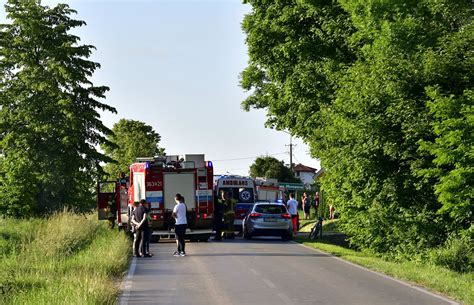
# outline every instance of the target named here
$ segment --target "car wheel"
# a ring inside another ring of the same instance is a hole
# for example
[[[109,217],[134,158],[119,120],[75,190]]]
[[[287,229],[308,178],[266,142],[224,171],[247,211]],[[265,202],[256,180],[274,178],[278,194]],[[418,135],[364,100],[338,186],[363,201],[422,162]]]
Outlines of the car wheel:
[[[291,234],[286,234],[282,236],[282,239],[285,241],[289,241],[293,239],[293,235]]]

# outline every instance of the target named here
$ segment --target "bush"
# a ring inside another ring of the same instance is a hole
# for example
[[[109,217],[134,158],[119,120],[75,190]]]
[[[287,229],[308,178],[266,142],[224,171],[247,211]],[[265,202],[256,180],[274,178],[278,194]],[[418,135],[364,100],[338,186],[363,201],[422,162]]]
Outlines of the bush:
[[[474,246],[473,242],[474,230],[474,226],[471,226],[471,228],[458,235],[450,235],[444,246],[431,251],[430,254],[430,259],[434,264],[445,267],[458,272],[469,272],[474,271]]]

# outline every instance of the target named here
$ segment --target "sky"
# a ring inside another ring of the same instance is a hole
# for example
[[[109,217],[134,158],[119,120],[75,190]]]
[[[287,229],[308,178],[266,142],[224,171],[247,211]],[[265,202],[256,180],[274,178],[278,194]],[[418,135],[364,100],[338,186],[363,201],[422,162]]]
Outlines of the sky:
[[[167,155],[205,154],[207,160],[213,161],[215,174],[228,174],[248,175],[249,167],[258,156],[271,155],[289,164],[289,135],[283,132],[265,128],[266,112],[262,110],[242,111],[241,104],[248,94],[239,85],[239,75],[246,66],[248,59],[244,33],[241,28],[241,23],[246,13],[250,12],[250,6],[242,4],[240,0],[85,0],[64,0],[78,12],[76,19],[86,20],[87,26],[74,30],[84,44],[92,44],[97,48],[91,59],[100,63],[102,67],[91,77],[95,85],[105,85],[111,87],[104,102],[116,108],[119,114],[101,113],[104,124],[109,127],[122,118],[142,121],[152,126],[161,136],[160,146],[165,147]],[[300,139],[293,138],[293,163],[300,163],[320,169],[319,161],[309,157],[308,148]],[[3,4],[0,13],[0,22],[6,22]],[[42,4],[53,5],[58,2],[42,0]]]

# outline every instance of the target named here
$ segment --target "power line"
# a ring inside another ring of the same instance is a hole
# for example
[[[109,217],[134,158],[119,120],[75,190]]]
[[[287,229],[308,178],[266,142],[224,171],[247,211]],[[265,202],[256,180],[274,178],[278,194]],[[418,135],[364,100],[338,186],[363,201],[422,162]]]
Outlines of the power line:
[[[238,158],[230,159],[212,160],[213,162],[217,162],[234,161],[243,160],[254,159],[259,157],[262,156],[261,154],[260,156],[248,157]],[[287,154],[287,152],[282,152],[278,153],[270,154],[265,154],[265,156],[275,156],[280,155]]]
[[[294,154],[293,157],[298,163],[301,163],[296,156],[296,154]]]

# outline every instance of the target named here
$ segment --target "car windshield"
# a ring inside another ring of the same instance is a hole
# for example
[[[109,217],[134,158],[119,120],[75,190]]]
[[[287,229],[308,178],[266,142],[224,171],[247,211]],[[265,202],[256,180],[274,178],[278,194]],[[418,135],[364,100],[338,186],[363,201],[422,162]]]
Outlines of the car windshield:
[[[269,214],[282,214],[287,213],[287,212],[286,208],[282,205],[272,205],[267,204],[263,205],[256,205],[254,209],[254,211],[258,213]]]

